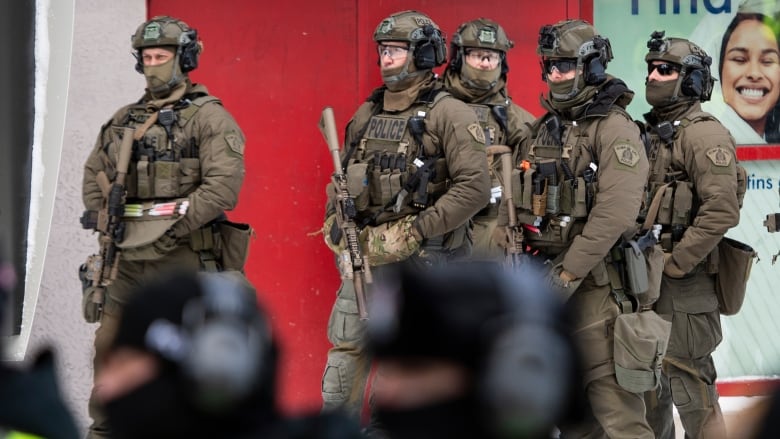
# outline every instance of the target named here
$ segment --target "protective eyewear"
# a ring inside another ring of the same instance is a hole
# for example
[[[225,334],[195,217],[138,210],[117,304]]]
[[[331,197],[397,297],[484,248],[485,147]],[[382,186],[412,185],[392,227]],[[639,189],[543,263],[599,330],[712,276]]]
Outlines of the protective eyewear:
[[[572,71],[576,68],[577,62],[576,60],[568,59],[549,59],[544,61],[544,67],[547,74],[553,74],[553,69],[557,70],[560,74],[564,74],[568,73]]]
[[[389,45],[379,44],[377,47],[378,53],[380,57],[388,56],[392,59],[399,59],[405,57],[409,51],[408,47],[397,46],[393,46]]]
[[[667,76],[671,75],[675,72],[680,72],[679,68],[673,65],[666,63],[661,64],[648,64],[648,75],[652,74],[653,70],[658,70],[658,73],[662,76]]]
[[[471,49],[465,51],[465,55],[470,61],[475,63],[479,63],[483,61],[487,61],[492,67],[496,67],[500,61],[501,57],[500,53],[491,50],[479,49]]]

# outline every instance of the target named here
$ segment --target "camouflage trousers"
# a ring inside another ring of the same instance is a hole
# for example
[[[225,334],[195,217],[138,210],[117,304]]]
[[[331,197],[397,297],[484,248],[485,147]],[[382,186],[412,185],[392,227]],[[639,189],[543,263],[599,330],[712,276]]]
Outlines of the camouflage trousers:
[[[658,438],[674,438],[673,405],[677,408],[686,438],[726,438],[725,424],[718,400],[719,396],[715,383],[717,375],[711,354],[722,340],[722,332],[717,300],[714,290],[714,278],[698,267],[692,273],[681,279],[663,277],[660,298],[656,305],[657,312],[672,321],[672,330],[667,353],[663,365],[662,388],[653,392],[648,392],[645,397],[648,409],[647,417]]]
[[[583,357],[584,375],[586,394],[593,415],[580,424],[559,426],[562,438],[642,438],[651,439],[655,437],[645,418],[645,406],[642,394],[629,391],[619,385],[616,378],[613,356],[614,348],[614,322],[619,313],[619,308],[610,291],[610,285],[597,285],[592,275],[588,275],[569,300],[568,306],[573,310],[576,321],[574,335]]]
[[[327,335],[332,347],[328,352],[327,360],[321,383],[321,388],[323,403],[322,412],[339,410],[353,419],[360,421],[372,359],[365,349],[366,323],[359,320],[354,287],[351,281],[343,281],[337,293],[337,297],[328,322]],[[411,256],[407,262],[426,267],[446,264],[447,262],[466,257],[470,254],[471,246],[470,238],[458,248],[443,248],[443,238],[426,239],[416,254]],[[393,275],[395,264],[388,264],[371,268],[374,281],[366,290],[367,301],[371,301],[372,287],[381,283],[389,276]]]
[[[96,331],[94,343],[95,353],[93,361],[93,376],[97,375],[104,361],[104,357],[117,329],[123,305],[130,298],[133,291],[144,283],[158,276],[178,270],[198,270],[200,266],[200,256],[187,245],[181,245],[176,247],[164,258],[154,261],[121,261],[117,278],[107,289],[107,296],[99,326]],[[87,433],[87,439],[110,438],[111,436],[106,417],[100,405],[92,393],[89,400],[88,410],[93,422],[90,426]]]

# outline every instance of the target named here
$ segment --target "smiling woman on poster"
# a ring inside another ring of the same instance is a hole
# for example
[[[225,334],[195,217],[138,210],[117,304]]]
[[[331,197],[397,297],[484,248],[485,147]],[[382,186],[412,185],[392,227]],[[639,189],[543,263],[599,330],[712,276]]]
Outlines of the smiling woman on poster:
[[[780,49],[778,45],[778,30],[777,21],[770,16],[745,10],[742,6],[724,33],[720,49],[719,69],[723,99],[728,106],[721,119],[739,143],[780,143],[780,109],[777,104],[780,93]]]

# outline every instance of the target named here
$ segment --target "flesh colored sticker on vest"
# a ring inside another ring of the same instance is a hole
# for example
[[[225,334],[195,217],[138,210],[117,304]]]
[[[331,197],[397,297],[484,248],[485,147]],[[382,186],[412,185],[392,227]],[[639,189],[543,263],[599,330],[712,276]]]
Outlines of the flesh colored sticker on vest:
[[[635,146],[628,144],[619,144],[614,146],[615,153],[618,160],[621,164],[631,167],[633,167],[638,163],[640,159],[640,155]]]
[[[732,157],[732,153],[727,149],[719,146],[714,148],[709,149],[706,153],[707,156],[712,162],[715,166],[723,167],[727,167],[731,163]]]
[[[366,131],[365,138],[372,139],[394,141],[401,141],[406,129],[407,119],[405,118],[381,116],[373,116],[370,120]]]

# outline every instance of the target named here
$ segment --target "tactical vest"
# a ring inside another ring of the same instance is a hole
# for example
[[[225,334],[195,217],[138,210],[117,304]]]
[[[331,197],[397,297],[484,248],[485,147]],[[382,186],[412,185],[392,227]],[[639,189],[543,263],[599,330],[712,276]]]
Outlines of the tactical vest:
[[[662,123],[646,136],[648,158],[651,165],[647,186],[640,215],[641,223],[645,220],[655,197],[659,197],[657,212],[655,219],[651,221],[662,226],[662,244],[667,251],[671,251],[672,243],[680,241],[685,231],[696,216],[701,202],[698,198],[693,183],[685,170],[683,148],[680,139],[681,131],[697,122],[718,120],[706,112],[695,112],[678,121]],[[737,195],[740,208],[746,191],[746,172],[742,166],[737,163]],[[656,194],[663,187],[663,194]]]
[[[210,102],[219,102],[218,97],[202,95],[191,100],[185,99],[176,104],[172,109],[162,109],[158,115],[157,121],[148,128],[141,139],[134,141],[132,154],[126,181],[128,202],[184,198],[195,190],[201,183],[201,175],[199,153],[199,138],[195,136],[188,124],[201,107]],[[144,104],[137,104],[130,107],[122,125],[139,129],[153,114],[147,112]],[[107,146],[109,157],[115,157],[122,141],[113,141]]]
[[[534,232],[525,234],[526,242],[551,254],[556,254],[565,248],[576,235],[580,234],[598,192],[597,176],[598,154],[593,145],[601,118],[578,121],[564,121],[549,113],[532,126],[532,140],[527,159],[518,164],[512,172],[512,194],[517,213],[518,222]]]
[[[402,112],[390,114],[377,113],[372,115],[361,130],[363,134],[356,145],[356,149],[346,168],[350,195],[354,196],[359,221],[365,225],[377,225],[421,211],[433,203],[446,192],[449,180],[445,161],[441,148],[433,144],[431,137],[426,135],[425,123],[427,115],[440,100],[451,95],[442,91],[434,91]],[[382,102],[373,104],[382,107]]]

